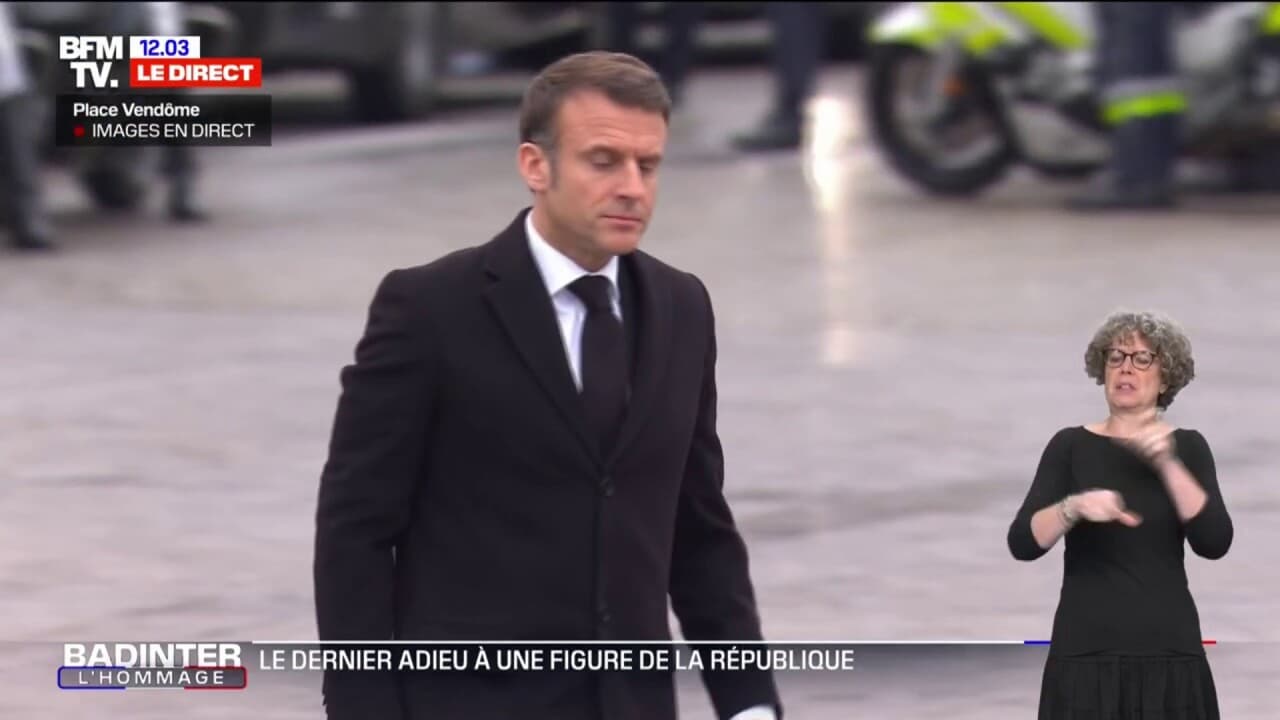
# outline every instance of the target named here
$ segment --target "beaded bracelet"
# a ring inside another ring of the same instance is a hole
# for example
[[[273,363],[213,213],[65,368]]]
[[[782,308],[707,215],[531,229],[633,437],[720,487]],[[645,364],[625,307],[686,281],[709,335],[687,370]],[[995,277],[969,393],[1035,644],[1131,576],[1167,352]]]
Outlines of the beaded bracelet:
[[[1079,518],[1068,510],[1068,504],[1069,496],[1061,500],[1058,504],[1059,515],[1063,523],[1068,528],[1072,528]]]

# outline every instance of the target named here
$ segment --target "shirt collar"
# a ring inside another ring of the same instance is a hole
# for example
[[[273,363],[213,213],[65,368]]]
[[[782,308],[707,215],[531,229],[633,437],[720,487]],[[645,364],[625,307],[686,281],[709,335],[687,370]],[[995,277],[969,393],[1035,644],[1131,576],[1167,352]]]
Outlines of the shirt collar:
[[[594,273],[585,270],[547,242],[534,226],[531,211],[526,215],[525,228],[529,243],[529,247],[549,295],[553,297],[566,288],[570,284],[582,276],[594,274],[606,277],[610,282],[610,296],[617,303],[619,299],[618,280],[619,261],[616,256],[612,257],[603,269]]]

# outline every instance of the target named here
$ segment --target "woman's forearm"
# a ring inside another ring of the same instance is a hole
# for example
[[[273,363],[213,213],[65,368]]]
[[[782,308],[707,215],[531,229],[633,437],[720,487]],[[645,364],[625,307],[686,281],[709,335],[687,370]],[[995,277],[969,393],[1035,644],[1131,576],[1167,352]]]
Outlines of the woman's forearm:
[[[1208,499],[1207,493],[1182,462],[1172,457],[1161,462],[1157,469],[1176,509],[1180,521],[1184,523],[1198,515],[1204,507]]]
[[[1033,537],[1038,545],[1044,549],[1050,548],[1067,532],[1074,526],[1076,516],[1071,505],[1071,496],[1063,500],[1046,507],[1036,512],[1031,519],[1031,529]]]

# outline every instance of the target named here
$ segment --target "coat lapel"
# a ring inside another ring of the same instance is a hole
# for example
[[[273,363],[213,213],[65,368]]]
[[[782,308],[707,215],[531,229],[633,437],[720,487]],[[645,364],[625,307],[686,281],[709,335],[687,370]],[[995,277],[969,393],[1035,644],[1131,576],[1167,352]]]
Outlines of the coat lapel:
[[[635,364],[632,376],[632,392],[621,430],[605,465],[612,465],[635,439],[651,412],[669,363],[672,332],[672,301],[669,286],[653,260],[640,251],[621,258],[635,283],[633,313],[624,313],[624,322],[637,322]]]
[[[599,463],[600,457],[593,436],[589,431],[567,360],[555,310],[529,249],[524,226],[526,211],[520,213],[514,222],[488,245],[485,268],[492,282],[486,291],[486,298],[526,365],[593,459]]]

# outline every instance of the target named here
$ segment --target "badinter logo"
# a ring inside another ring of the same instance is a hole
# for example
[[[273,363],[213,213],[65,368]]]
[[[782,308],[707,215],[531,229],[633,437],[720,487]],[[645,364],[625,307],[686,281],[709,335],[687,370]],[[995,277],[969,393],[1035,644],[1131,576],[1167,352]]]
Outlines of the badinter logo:
[[[111,89],[120,87],[118,79],[112,77],[112,70],[115,63],[125,61],[125,39],[121,36],[59,36],[59,59],[67,62],[75,77],[75,87],[79,89]]]

